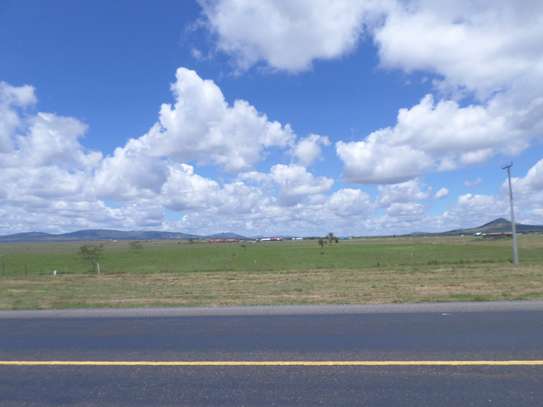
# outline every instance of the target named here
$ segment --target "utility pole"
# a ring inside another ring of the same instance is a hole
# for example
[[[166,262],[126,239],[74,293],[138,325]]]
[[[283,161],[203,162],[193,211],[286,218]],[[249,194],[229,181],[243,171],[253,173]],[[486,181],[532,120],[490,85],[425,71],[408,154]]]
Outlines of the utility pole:
[[[507,171],[509,191],[510,205],[511,218],[512,230],[512,243],[513,263],[515,266],[519,264],[518,252],[516,231],[516,227],[514,215],[514,205],[512,189],[511,176],[511,168],[513,164],[511,163],[502,167],[502,169]]]

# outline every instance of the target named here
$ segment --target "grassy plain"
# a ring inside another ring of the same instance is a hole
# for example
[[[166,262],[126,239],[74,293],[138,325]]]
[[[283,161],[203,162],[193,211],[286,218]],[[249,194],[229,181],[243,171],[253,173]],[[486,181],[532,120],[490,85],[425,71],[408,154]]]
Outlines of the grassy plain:
[[[76,254],[83,242],[15,244],[0,244],[0,309],[37,309],[83,307],[181,306],[204,306],[264,304],[363,303],[518,299],[543,299],[543,236],[527,235],[519,239],[522,266],[513,268],[510,263],[510,240],[485,241],[467,237],[374,238],[346,241],[326,246],[322,251],[316,241],[305,241],[233,244],[217,244],[164,241],[143,242],[143,250],[131,249],[128,242],[103,242],[104,251],[99,275]]]

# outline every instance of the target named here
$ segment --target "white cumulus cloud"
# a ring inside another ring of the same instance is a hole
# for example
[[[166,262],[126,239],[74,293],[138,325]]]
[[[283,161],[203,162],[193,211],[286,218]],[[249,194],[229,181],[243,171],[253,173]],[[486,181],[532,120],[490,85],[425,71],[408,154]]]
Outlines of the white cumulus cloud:
[[[278,122],[268,120],[265,114],[260,113],[246,101],[238,100],[231,105],[227,103],[219,87],[213,81],[201,79],[195,71],[179,68],[176,74],[176,82],[171,86],[177,102],[173,105],[163,104],[160,110],[159,119],[145,135],[129,140],[124,147],[117,148],[112,156],[106,157],[96,175],[97,189],[101,195],[120,199],[130,198],[140,193],[156,193],[167,180],[170,162],[181,163],[194,162],[198,164],[212,164],[233,172],[250,168],[262,159],[265,150],[272,148],[289,148],[295,142],[295,135],[288,124],[284,126]],[[138,166],[133,165],[134,160],[138,162]]]
[[[363,214],[368,214],[373,208],[373,203],[370,195],[365,192],[358,189],[344,188],[333,193],[328,199],[327,206],[335,215],[351,218],[353,216],[359,216]]]
[[[424,200],[431,196],[431,188],[421,184],[420,180],[410,180],[405,182],[391,185],[378,186],[379,196],[379,203],[384,206],[389,206],[394,203],[414,202]]]
[[[323,177],[317,177],[307,171],[304,167],[297,165],[292,165],[276,164],[271,168],[270,175],[271,179],[279,186],[281,199],[289,204],[296,203],[309,196],[326,192],[331,188],[334,182],[331,178]]]
[[[20,86],[13,86],[5,82],[0,81],[0,156],[4,153],[10,152],[14,147],[13,133],[20,124],[21,120],[20,116],[15,109],[28,107],[36,103],[36,98],[34,88],[28,85]]]
[[[388,67],[400,68],[409,72],[417,70],[433,72],[440,75],[447,86],[466,88],[483,98],[503,89],[520,86],[529,77],[541,75],[541,56],[543,52],[543,44],[540,40],[543,35],[543,4],[537,0],[517,2],[502,0],[494,1],[491,8],[486,1],[461,0],[437,2],[429,0],[418,0],[407,2],[397,2],[395,6],[388,9],[385,23],[375,30],[375,40],[379,48],[381,64]]]
[[[421,151],[407,145],[397,146],[381,143],[378,135],[368,137],[367,141],[349,142],[336,142],[336,150],[339,157],[344,162],[344,177],[350,182],[377,184],[402,182],[417,177],[433,165],[431,158]]]
[[[328,137],[315,134],[311,134],[306,137],[299,140],[293,148],[293,154],[300,163],[305,166],[309,166],[316,160],[320,157],[321,153],[322,146],[326,146],[330,145],[330,141]]]
[[[410,170],[405,177],[391,177],[388,173],[375,171],[379,164],[358,168],[346,157],[340,155],[351,178],[363,182],[396,182],[434,170],[449,170],[461,166],[480,163],[497,154],[517,154],[543,136],[543,41],[543,3],[535,1],[517,3],[502,1],[495,2],[492,7],[481,1],[437,2],[422,0],[409,2],[398,2],[387,9],[384,23],[376,27],[373,32],[375,42],[378,48],[381,66],[409,71],[429,72],[435,75],[436,92],[457,96],[473,95],[476,102],[467,104],[454,100],[441,99],[436,102],[431,95],[427,95],[415,107],[400,109],[396,125],[370,133],[365,144],[355,144],[359,154],[371,162],[391,161],[381,153],[388,150],[399,162],[396,166]],[[425,157],[427,165],[414,166],[412,156]],[[409,149],[409,155],[398,154],[398,147]]]
[[[528,146],[533,133],[512,127],[511,112],[497,112],[479,105],[470,105],[462,107],[455,101],[440,100],[437,104],[431,95],[426,95],[418,104],[408,109],[400,109],[395,126],[378,130],[370,134],[365,141],[344,143],[338,141],[336,148],[338,155],[344,164],[347,178],[360,183],[390,183],[399,182],[416,177],[433,170],[449,170],[465,165],[479,163],[496,154],[517,153]]]
[[[513,177],[512,182],[513,192],[518,212],[519,219],[524,219],[525,222],[538,223],[543,223],[543,159],[541,159],[530,168],[524,177]],[[508,194],[508,188],[507,181],[504,181],[502,188],[502,195]]]
[[[375,16],[382,7],[384,2],[369,0],[307,0],[285,1],[263,0],[256,1],[246,0],[200,0],[208,28],[216,34],[218,49],[234,57],[239,68],[244,70],[259,62],[263,62],[275,69],[297,72],[310,68],[313,61],[317,59],[330,59],[339,57],[354,49],[364,31],[364,26],[371,23]]]
[[[472,179],[468,179],[464,181],[464,186],[468,187],[469,188],[475,187],[481,184],[482,182],[482,178],[480,177],[479,177]]]
[[[449,192],[448,188],[442,187],[435,193],[434,197],[437,199],[441,199],[447,196],[448,196]]]
[[[162,104],[160,111],[159,122],[145,135],[135,141],[135,146],[151,156],[158,157],[168,156],[182,161],[193,160],[202,163],[209,163],[219,165],[228,170],[236,171],[250,167],[260,160],[263,149],[271,147],[288,147],[295,137],[289,125],[283,125],[275,121],[269,121],[265,114],[259,113],[254,106],[243,100],[236,100],[231,106],[226,102],[220,89],[213,81],[201,79],[196,72],[185,68],[178,68],[176,75],[176,82],[171,86],[177,101],[174,105]]]

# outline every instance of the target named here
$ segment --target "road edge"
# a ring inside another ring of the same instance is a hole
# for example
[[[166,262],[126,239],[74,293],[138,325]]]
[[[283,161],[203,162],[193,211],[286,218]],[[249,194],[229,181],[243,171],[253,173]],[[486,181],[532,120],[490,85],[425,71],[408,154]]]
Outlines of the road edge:
[[[543,311],[543,301],[500,301],[498,302],[450,302],[403,304],[375,304],[353,305],[277,305],[222,307],[188,307],[166,308],[104,308],[82,309],[44,310],[30,310],[0,311],[0,319],[51,318],[137,318],[160,317],[232,316],[315,315],[350,314],[408,313],[447,313],[480,312],[535,311]]]

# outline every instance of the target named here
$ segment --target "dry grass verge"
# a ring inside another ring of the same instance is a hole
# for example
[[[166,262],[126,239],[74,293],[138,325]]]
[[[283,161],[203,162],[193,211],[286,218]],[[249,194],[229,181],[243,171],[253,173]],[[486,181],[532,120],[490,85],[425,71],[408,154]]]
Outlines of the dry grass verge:
[[[412,267],[389,269],[380,268],[289,271],[250,271],[163,273],[141,274],[126,273],[107,275],[71,274],[52,276],[6,276],[0,278],[0,309],[43,309],[85,307],[196,306],[221,306],[271,304],[343,304],[454,301],[478,301],[528,299],[543,299],[543,265],[522,266],[517,268],[501,265],[473,265],[469,266]]]

